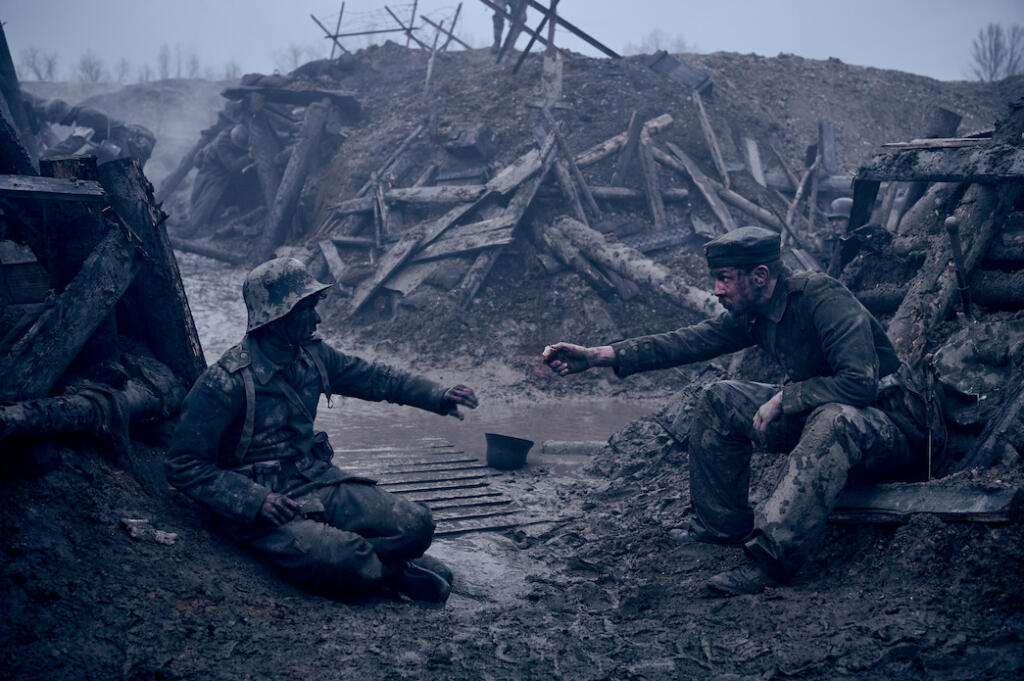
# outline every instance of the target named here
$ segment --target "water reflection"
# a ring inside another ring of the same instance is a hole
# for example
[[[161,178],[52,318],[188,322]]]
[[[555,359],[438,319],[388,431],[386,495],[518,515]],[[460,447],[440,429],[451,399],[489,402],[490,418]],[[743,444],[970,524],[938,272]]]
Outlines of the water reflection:
[[[486,448],[484,433],[493,432],[534,440],[538,445],[545,440],[603,440],[632,421],[656,410],[660,404],[652,401],[601,400],[585,401],[581,400],[516,404],[490,403],[483,399],[477,410],[465,410],[466,418],[463,422],[451,417],[443,417],[410,407],[352,399],[334,398],[334,408],[328,409],[322,400],[317,417],[317,427],[328,432],[335,449],[414,444],[424,437],[438,437],[448,440],[466,452],[483,457]]]

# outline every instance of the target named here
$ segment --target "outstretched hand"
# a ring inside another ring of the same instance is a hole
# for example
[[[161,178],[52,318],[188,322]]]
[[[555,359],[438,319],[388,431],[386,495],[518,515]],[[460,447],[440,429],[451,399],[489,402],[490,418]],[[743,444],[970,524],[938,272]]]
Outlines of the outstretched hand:
[[[464,406],[470,409],[475,409],[478,405],[478,400],[472,388],[461,384],[448,389],[444,394],[442,401],[442,407],[444,415],[450,415],[462,420],[466,417],[458,409],[459,406]]]
[[[579,345],[563,342],[559,342],[551,346],[547,346],[542,354],[543,361],[556,373],[563,376],[584,371],[592,366],[590,359],[590,349]]]

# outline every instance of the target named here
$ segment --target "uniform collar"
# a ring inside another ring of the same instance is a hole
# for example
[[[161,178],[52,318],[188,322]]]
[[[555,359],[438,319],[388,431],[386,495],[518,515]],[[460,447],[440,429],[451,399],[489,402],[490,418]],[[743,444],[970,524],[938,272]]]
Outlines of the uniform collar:
[[[280,350],[265,346],[269,345],[247,334],[245,342],[254,376],[261,385],[265,385],[273,378],[274,374],[284,368],[291,361],[291,356],[284,358]],[[274,361],[278,357],[282,361]]]
[[[775,324],[780,322],[788,304],[790,290],[788,272],[782,271],[776,283],[772,296],[764,310],[758,314]]]

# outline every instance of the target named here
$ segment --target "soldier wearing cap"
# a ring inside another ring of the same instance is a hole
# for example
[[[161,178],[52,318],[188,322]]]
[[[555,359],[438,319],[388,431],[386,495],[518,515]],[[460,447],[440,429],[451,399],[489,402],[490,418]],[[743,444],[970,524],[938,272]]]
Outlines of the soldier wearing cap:
[[[446,390],[432,381],[383,364],[368,362],[334,349],[315,336],[320,319],[315,307],[329,285],[316,281],[300,261],[280,257],[254,268],[243,283],[243,295],[248,313],[247,334],[199,377],[185,401],[169,452],[166,468],[169,482],[213,512],[216,521],[226,533],[306,587],[329,596],[347,597],[385,586],[416,600],[443,602],[450,592],[451,573],[440,561],[423,555],[432,540],[434,525],[429,509],[378,489],[372,481],[346,473],[331,463],[333,453],[325,433],[314,431],[314,417],[320,396],[342,395],[375,401],[387,401],[463,418],[457,407],[476,408],[474,390],[460,384]]]
[[[756,345],[776,359],[789,376],[783,386],[729,379],[706,386],[694,410],[689,432],[672,434],[688,440],[690,491],[694,514],[686,531],[674,531],[674,537],[692,549],[707,543],[743,546],[749,563],[712,577],[707,587],[721,595],[756,593],[790,579],[816,546],[835,500],[849,478],[877,479],[897,476],[913,463],[911,440],[919,441],[920,432],[898,424],[877,405],[880,379],[897,371],[897,355],[879,323],[840,282],[822,273],[792,273],[781,265],[779,235],[759,227],[743,227],[705,244],[715,294],[726,311],[711,319],[672,331],[590,348],[559,342],[545,360],[561,376],[596,366],[611,366],[619,377],[704,360]],[[787,469],[766,501],[755,512],[747,499],[752,445],[757,441],[771,451],[788,452]]]

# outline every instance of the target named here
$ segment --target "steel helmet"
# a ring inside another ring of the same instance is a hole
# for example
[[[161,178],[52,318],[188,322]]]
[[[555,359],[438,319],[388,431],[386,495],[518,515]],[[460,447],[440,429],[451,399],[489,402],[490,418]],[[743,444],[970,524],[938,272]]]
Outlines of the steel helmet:
[[[256,267],[247,275],[243,285],[243,297],[248,313],[247,333],[285,316],[300,302],[329,288],[332,284],[325,284],[316,280],[301,261],[293,258],[282,257],[270,260]]]
[[[829,219],[849,219],[851,214],[853,204],[853,200],[848,197],[843,197],[835,199],[831,202],[829,210],[826,216]]]

